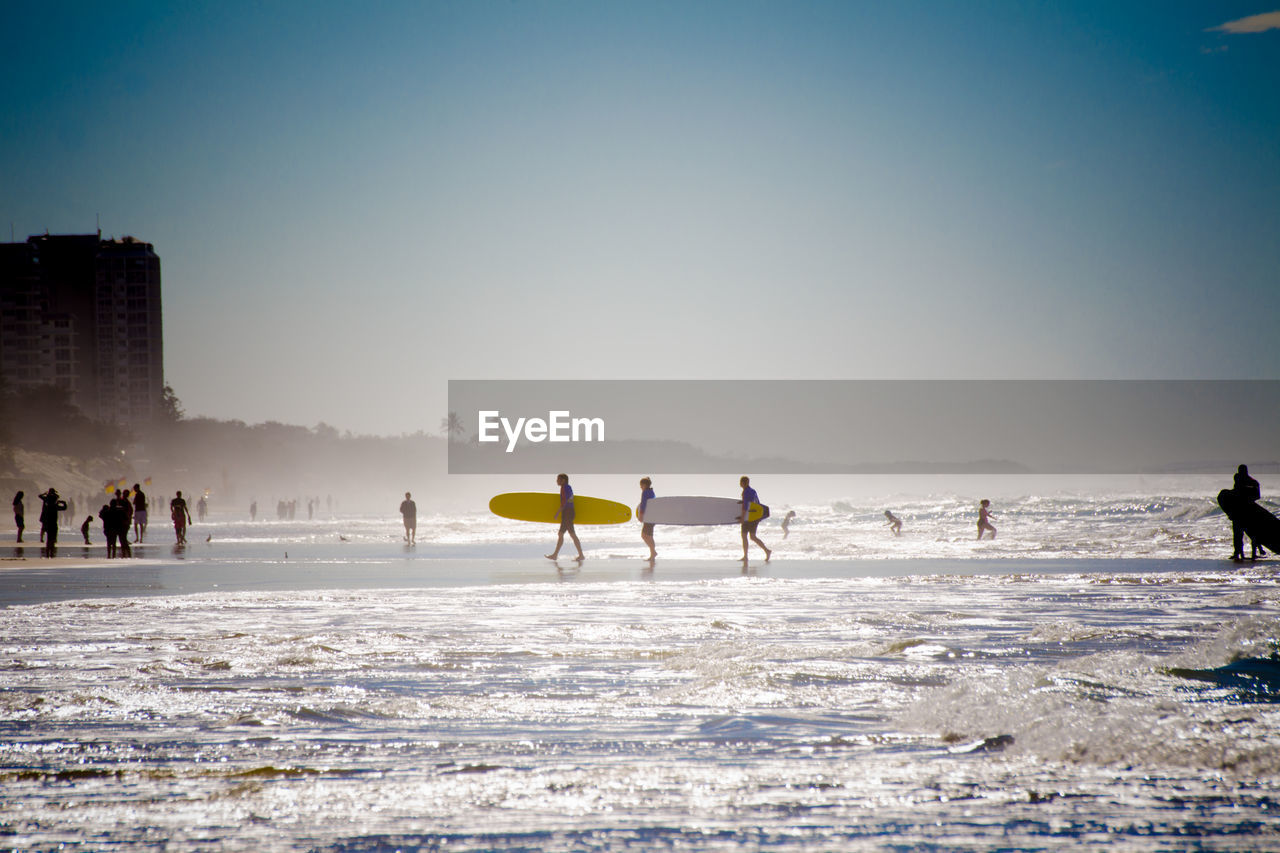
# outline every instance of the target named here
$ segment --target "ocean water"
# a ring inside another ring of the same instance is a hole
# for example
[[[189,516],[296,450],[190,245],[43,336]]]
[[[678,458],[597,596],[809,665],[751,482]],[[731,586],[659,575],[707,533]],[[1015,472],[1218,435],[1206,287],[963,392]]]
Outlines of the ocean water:
[[[1179,481],[1144,495],[1126,488],[1022,494],[1015,484],[994,498],[998,539],[972,542],[974,501],[969,493],[876,494],[802,499],[786,540],[772,519],[760,529],[776,556],[742,565],[736,529],[659,529],[659,561],[650,568],[635,528],[583,529],[586,564],[543,560],[553,531],[465,511],[424,517],[418,546],[405,547],[394,517],[248,524],[227,515],[192,530],[192,546],[176,553],[156,526],[139,560],[45,570],[34,559],[0,567],[0,850],[442,850],[1036,850],[1074,846],[1129,850],[1280,849],[1280,596],[1271,562],[1231,564],[1229,530],[1199,484]],[[882,527],[887,499],[907,524],[900,540]]]

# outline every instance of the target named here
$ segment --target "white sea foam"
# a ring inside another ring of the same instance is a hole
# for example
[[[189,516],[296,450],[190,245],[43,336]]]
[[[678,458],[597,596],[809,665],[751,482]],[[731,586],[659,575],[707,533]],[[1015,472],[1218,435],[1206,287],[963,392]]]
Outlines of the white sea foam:
[[[588,552],[627,555],[560,572],[539,555],[549,530],[463,513],[424,519],[417,549],[405,547],[395,518],[261,524],[215,519],[212,538],[175,555],[160,546],[133,570],[146,584],[123,589],[129,570],[101,569],[101,597],[55,599],[56,572],[9,571],[2,579],[49,583],[47,601],[0,608],[0,807],[9,844],[22,849],[337,850],[825,849],[901,848],[983,850],[1090,844],[1149,850],[1183,848],[1191,824],[1205,849],[1269,848],[1280,840],[1272,812],[1280,794],[1280,665],[1271,659],[1280,638],[1280,598],[1269,562],[1239,567],[1226,561],[1224,522],[1195,494],[990,494],[997,508],[998,543],[965,543],[974,503],[968,493],[899,498],[892,509],[911,526],[947,529],[904,546],[880,526],[877,495],[797,500],[798,522],[769,565],[736,566],[737,530],[660,531],[660,561],[645,573],[632,527],[610,540],[587,538]],[[1168,536],[1150,550],[1159,559],[1130,559],[1152,529],[1193,525],[1193,538]],[[851,539],[875,560],[836,560]],[[200,575],[209,583],[184,595],[174,584]],[[683,547],[698,559],[680,562],[666,555]],[[820,558],[798,560],[800,542]]]

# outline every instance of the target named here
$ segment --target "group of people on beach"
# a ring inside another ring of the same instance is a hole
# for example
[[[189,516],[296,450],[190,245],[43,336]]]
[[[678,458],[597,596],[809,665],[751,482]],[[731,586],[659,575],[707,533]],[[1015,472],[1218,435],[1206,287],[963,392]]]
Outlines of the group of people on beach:
[[[98,515],[107,543],[107,558],[127,558],[132,556],[129,534],[132,526],[134,544],[144,542],[147,528],[149,499],[136,482],[131,489],[116,489],[109,502],[101,506]],[[69,512],[69,503],[61,497],[55,488],[51,487],[38,496],[41,502],[40,523],[41,541],[44,545],[43,554],[47,557],[55,557],[61,513]],[[186,528],[191,522],[191,516],[180,490],[169,504],[177,543],[182,546],[186,541]],[[18,543],[22,543],[25,529],[25,493],[19,489],[13,499],[13,509]],[[90,537],[94,516],[88,515],[80,526],[84,546],[93,544]]]
[[[41,500],[40,523],[40,543],[50,542],[55,548],[58,533],[60,517],[59,513],[68,511],[70,504],[58,494],[55,488],[51,487],[37,497]],[[25,527],[25,491],[18,490],[12,501],[15,526],[17,531],[16,542],[22,544]]]
[[[68,504],[52,486],[45,492],[40,494],[41,508],[39,517],[40,525],[40,541],[45,544],[46,556],[55,557],[59,526],[59,513],[68,511]],[[24,492],[20,490],[15,493],[13,501],[14,520],[17,531],[16,541],[22,544],[25,527],[25,517]]]
[[[565,534],[569,536],[577,552],[575,559],[580,562],[585,559],[574,525],[575,513],[573,491],[567,474],[561,473],[556,477],[559,488],[559,505],[554,517],[559,520],[560,524],[555,548],[551,554],[544,555],[551,560],[557,560],[564,543]],[[749,477],[743,475],[740,479],[741,495],[741,509],[737,517],[740,528],[744,563],[748,561],[750,543],[754,542],[765,554],[765,561],[769,562],[772,552],[759,537],[757,533],[760,519],[750,519],[751,505],[760,503],[757,491],[751,487]],[[645,477],[639,481],[641,493],[640,502],[637,508],[637,518],[642,524],[641,539],[649,548],[648,561],[655,561],[657,554],[654,534],[655,524],[644,520],[645,510],[649,501],[656,497],[651,478]],[[792,511],[784,521],[784,535],[790,520],[796,514]]]
[[[116,489],[113,497],[107,504],[103,504],[98,514],[107,540],[107,558],[119,557],[128,558],[132,556],[129,538],[130,526],[134,527],[134,543],[141,542],[144,536],[147,523],[147,497],[138,484],[134,484],[132,497],[128,489]],[[80,528],[86,545],[91,544],[89,534],[93,516],[88,516]]]

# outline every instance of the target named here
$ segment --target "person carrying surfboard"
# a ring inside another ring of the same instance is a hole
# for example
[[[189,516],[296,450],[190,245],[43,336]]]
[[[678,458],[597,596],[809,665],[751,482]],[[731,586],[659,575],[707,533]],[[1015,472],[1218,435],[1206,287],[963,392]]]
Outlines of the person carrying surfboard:
[[[555,549],[551,554],[545,555],[548,559],[556,560],[563,544],[565,533],[569,534],[577,550],[576,560],[581,561],[585,559],[581,546],[574,527],[574,516],[573,491],[569,483],[569,478],[567,474],[562,473],[557,476],[557,483],[560,489],[560,505],[553,517],[561,520]]]
[[[642,524],[641,540],[649,547],[649,558],[651,562],[656,559],[656,552],[654,534],[654,523],[644,523],[644,514],[648,501],[656,497],[650,477],[644,477],[639,482],[642,494],[640,502],[636,509],[637,518]]]
[[[748,556],[749,540],[755,542],[765,553],[765,559],[768,563],[772,553],[757,535],[759,520],[749,521],[750,510],[752,503],[760,503],[758,493],[750,485],[749,477],[742,476],[739,483],[742,488],[742,507],[739,519],[741,526],[741,535],[743,547],[743,563],[747,562]]]
[[[1233,489],[1243,501],[1256,502],[1261,498],[1260,483],[1249,475],[1247,465],[1241,463],[1233,479]],[[1233,560],[1243,561],[1243,541],[1245,534],[1244,526],[1233,519],[1232,523],[1233,543]],[[1250,536],[1251,550],[1251,559],[1255,559],[1260,555],[1265,556],[1266,550]]]

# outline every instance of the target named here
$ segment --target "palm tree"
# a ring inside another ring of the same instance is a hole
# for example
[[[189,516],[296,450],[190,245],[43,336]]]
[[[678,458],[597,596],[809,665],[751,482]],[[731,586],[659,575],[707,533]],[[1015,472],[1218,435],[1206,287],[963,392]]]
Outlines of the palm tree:
[[[441,429],[450,441],[455,441],[455,436],[462,437],[468,432],[456,412],[450,412],[449,415],[441,420]]]

